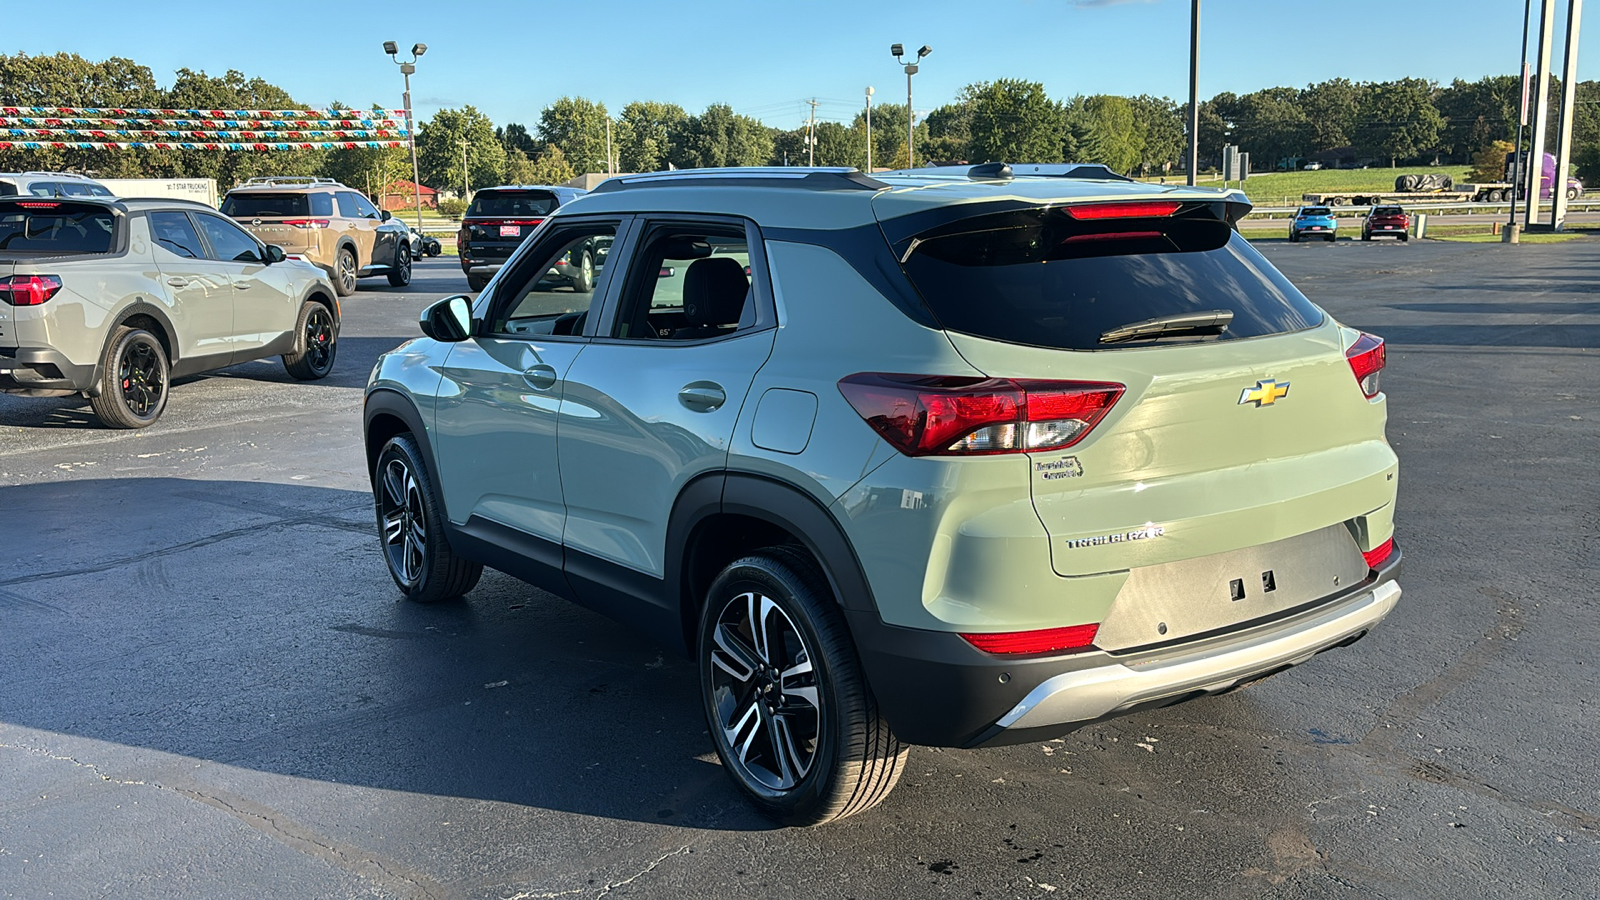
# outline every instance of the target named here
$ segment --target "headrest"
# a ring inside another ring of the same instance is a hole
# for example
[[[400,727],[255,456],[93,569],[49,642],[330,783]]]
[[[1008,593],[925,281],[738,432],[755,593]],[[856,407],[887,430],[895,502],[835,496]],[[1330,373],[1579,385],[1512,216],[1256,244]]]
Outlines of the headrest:
[[[684,313],[689,324],[695,326],[714,326],[737,325],[750,287],[742,265],[732,257],[712,257],[693,261],[686,271],[683,291]]]

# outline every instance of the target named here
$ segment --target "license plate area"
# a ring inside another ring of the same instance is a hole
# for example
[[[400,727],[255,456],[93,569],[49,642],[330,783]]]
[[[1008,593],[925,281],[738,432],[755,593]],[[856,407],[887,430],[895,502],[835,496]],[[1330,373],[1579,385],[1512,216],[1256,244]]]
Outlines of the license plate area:
[[[1335,594],[1365,579],[1368,570],[1351,530],[1342,523],[1291,538],[1210,556],[1133,569],[1100,626],[1094,644],[1108,651],[1128,650],[1224,629],[1301,606]]]
[[[520,226],[514,225],[499,225],[499,237],[516,237],[520,236]]]

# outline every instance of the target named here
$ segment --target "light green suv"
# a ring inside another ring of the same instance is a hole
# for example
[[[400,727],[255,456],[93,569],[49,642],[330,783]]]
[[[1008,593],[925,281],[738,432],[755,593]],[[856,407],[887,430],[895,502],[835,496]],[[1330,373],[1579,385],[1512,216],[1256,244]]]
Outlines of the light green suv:
[[[385,557],[402,593],[421,602],[460,596],[489,565],[637,626],[698,659],[709,731],[728,774],[759,808],[783,822],[809,825],[861,811],[883,800],[905,766],[906,744],[969,747],[1039,740],[1114,716],[1228,691],[1360,639],[1397,605],[1400,556],[1392,537],[1398,461],[1385,438],[1384,342],[1341,325],[1310,302],[1233,229],[1249,206],[1241,193],[1131,183],[1100,170],[1027,178],[995,164],[968,171],[864,176],[851,170],[704,170],[618,178],[558,210],[476,298],[448,297],[424,313],[421,339],[381,357],[366,391],[366,444]],[[554,260],[595,238],[613,241],[609,262],[591,294],[546,278]]]

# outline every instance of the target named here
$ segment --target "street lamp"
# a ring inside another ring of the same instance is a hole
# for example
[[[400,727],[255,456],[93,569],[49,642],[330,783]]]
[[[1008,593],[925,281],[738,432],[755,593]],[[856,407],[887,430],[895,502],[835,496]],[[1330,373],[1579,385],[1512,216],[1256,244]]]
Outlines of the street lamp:
[[[385,41],[382,48],[400,68],[405,80],[405,91],[403,96],[411,156],[413,165],[413,190],[418,232],[423,231],[422,206],[420,192],[420,175],[416,145],[416,126],[412,110],[409,76],[415,72],[415,62],[427,51],[427,44],[418,42],[412,46],[410,61],[402,61],[398,59],[398,47],[395,41]]]
[[[899,63],[903,64],[907,79],[908,135],[907,149],[908,153],[908,169],[914,168],[914,114],[912,110],[912,78],[919,70],[917,63],[931,53],[931,47],[924,45],[917,51],[916,59],[906,64],[902,58],[905,54],[902,44],[896,43],[891,46],[891,53]]]
[[[871,85],[865,89],[866,104],[865,111],[866,139],[866,172],[869,176],[873,172],[872,157],[873,146],[872,141],[871,106],[874,89]]]

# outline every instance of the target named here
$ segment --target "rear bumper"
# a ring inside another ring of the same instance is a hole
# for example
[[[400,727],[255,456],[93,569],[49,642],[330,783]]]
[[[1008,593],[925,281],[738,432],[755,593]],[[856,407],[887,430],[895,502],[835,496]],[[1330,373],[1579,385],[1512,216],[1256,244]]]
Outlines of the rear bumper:
[[[1149,647],[1117,654],[1099,651],[1051,657],[1007,658],[979,652],[956,634],[885,626],[871,613],[847,612],[864,668],[884,716],[901,740],[925,745],[965,747],[1018,743],[1055,737],[1100,720],[1222,692],[1304,662],[1322,651],[1355,643],[1395,608],[1402,592],[1396,580],[1402,563],[1398,549],[1382,568],[1361,583],[1275,617],[1172,646]]]
[[[0,392],[37,396],[61,396],[91,389],[97,380],[95,365],[78,365],[56,350],[45,348],[0,348]]]

